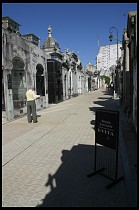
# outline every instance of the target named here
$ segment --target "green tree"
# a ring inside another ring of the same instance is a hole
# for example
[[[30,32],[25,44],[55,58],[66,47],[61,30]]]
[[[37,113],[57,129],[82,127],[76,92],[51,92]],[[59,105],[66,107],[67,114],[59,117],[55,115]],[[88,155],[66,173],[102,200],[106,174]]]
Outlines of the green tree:
[[[104,81],[105,81],[105,84],[106,82],[109,86],[110,82],[110,77],[104,75],[100,77],[102,78],[101,79]]]

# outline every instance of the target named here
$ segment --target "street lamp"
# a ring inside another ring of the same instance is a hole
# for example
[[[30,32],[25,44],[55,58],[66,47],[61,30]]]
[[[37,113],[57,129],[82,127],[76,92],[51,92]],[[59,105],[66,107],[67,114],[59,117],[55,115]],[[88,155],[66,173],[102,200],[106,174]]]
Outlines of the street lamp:
[[[118,29],[117,28],[112,26],[109,30],[110,35],[109,36],[109,40],[111,41],[116,40],[117,42],[117,64],[118,62]],[[115,29],[117,34],[116,39],[114,36],[113,38],[112,32],[113,34],[113,29]],[[115,79],[115,69],[114,72],[114,99],[115,97],[115,82],[116,84]]]

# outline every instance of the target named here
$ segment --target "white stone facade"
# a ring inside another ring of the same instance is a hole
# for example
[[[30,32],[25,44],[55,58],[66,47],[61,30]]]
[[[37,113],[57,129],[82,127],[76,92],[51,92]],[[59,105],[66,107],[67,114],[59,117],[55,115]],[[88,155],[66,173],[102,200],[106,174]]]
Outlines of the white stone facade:
[[[117,57],[117,44],[113,44],[111,45],[101,46],[99,50],[99,52],[97,56],[97,70],[100,71],[100,76],[106,75],[107,76],[111,76],[111,74],[110,67],[114,65],[116,65]],[[122,45],[121,43],[118,43],[118,58],[122,57],[121,56],[121,49],[120,49]]]
[[[58,43],[53,38],[50,33],[51,33],[50,26],[48,29],[48,37],[50,40],[46,39],[43,48],[41,48],[39,38],[32,34],[21,35],[19,32],[19,26],[21,26],[9,17],[3,17],[2,34],[2,105],[3,109],[6,113],[7,120],[11,120],[22,115],[26,114],[27,110],[25,97],[25,93],[28,87],[31,85],[33,86],[37,95],[41,95],[40,99],[36,99],[36,106],[37,110],[49,107],[48,106],[49,101],[48,82],[48,60],[52,59],[57,61],[61,63],[62,70],[59,75],[60,80],[61,96],[60,94],[61,100],[66,100],[73,96],[76,96],[85,92],[85,79],[86,75],[83,73],[81,62],[78,56],[74,53],[69,51],[64,53],[60,52],[60,49]],[[54,41],[56,43],[46,49],[47,41],[52,41],[51,45]]]

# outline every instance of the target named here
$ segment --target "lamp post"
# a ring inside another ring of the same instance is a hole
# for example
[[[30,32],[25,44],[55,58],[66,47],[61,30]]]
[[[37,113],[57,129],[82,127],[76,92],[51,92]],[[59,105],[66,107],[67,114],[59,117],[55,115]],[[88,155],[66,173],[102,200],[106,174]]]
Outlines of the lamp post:
[[[109,30],[110,35],[109,36],[109,40],[112,41],[115,39],[117,42],[117,64],[118,62],[118,29],[117,28],[112,26]],[[115,86],[116,82],[115,81],[115,69],[114,72],[114,99],[115,97],[115,89],[116,91]],[[113,38],[112,32],[113,34],[113,29],[115,29],[117,34],[116,39],[114,36]]]

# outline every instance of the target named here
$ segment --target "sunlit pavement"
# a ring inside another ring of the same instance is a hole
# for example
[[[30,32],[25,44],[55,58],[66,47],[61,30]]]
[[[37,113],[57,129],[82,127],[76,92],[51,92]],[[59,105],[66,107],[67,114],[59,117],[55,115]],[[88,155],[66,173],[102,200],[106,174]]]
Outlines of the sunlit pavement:
[[[137,162],[136,156],[137,152],[136,140],[132,131],[127,122],[125,114],[121,112],[118,99],[113,99],[112,95],[101,89],[71,99],[57,104],[51,104],[49,108],[36,112],[39,116],[37,124],[27,123],[27,116],[2,124],[2,207],[90,207],[126,207],[137,206],[136,197],[137,193],[137,174],[135,166]],[[110,184],[111,180],[99,174],[88,178],[87,175],[94,170],[94,156],[95,134],[94,128],[95,122],[95,109],[99,107],[106,107],[106,108],[120,111],[119,134],[119,174],[125,178],[108,190],[106,186]]]

